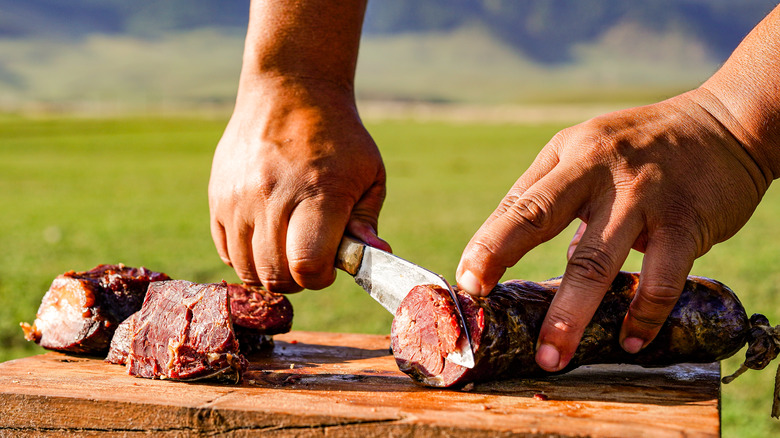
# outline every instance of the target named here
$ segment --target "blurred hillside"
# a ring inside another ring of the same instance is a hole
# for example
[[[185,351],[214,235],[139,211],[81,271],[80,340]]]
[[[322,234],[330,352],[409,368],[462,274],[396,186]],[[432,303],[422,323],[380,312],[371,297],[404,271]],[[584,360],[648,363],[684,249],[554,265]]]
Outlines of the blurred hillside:
[[[639,101],[657,99],[696,86],[716,69],[746,34],[776,3],[768,0],[649,0],[642,2],[607,0],[370,0],[359,61],[357,90],[360,98],[378,100],[517,104],[532,103]],[[0,108],[10,109],[34,105],[144,106],[209,104],[228,105],[234,98],[248,10],[248,0],[139,0],[132,2],[113,0],[0,0]]]

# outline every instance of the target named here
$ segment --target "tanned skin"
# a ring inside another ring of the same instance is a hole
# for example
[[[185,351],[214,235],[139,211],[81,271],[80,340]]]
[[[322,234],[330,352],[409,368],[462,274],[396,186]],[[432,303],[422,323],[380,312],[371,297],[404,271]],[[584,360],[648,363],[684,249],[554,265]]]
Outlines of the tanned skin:
[[[637,352],[653,339],[676,302],[695,259],[734,234],[747,222],[772,181],[780,175],[780,10],[778,6],[745,39],[719,71],[698,88],[656,104],[609,113],[561,131],[553,137],[466,246],[456,273],[459,287],[475,295],[487,295],[507,269],[531,249],[557,235],[578,217],[583,223],[573,240],[562,282],[542,327],[535,360],[547,371],[561,370],[569,362],[591,317],[632,248],[644,252],[639,289],[622,324],[621,343],[626,351]],[[212,235],[222,261],[232,266],[243,281],[281,292],[325,288],[335,280],[334,259],[340,239],[346,233],[387,251],[391,247],[377,236],[378,217],[385,195],[385,171],[378,148],[360,121],[354,98],[354,78],[365,0],[253,0],[235,111],[215,152],[209,189]]]
[[[212,235],[221,259],[233,267],[242,281],[278,292],[295,292],[303,288],[322,289],[335,280],[335,255],[341,238],[346,232],[373,246],[389,250],[389,245],[377,237],[377,220],[385,195],[385,170],[379,150],[360,120],[355,103],[353,82],[365,1],[345,0],[269,0],[252,2],[242,70],[235,110],[215,153],[209,187]]]

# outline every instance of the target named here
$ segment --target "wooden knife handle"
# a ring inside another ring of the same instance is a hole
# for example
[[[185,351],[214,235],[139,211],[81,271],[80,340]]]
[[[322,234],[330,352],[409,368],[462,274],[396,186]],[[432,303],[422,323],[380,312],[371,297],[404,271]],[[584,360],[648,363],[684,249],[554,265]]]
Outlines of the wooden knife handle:
[[[363,259],[363,253],[365,248],[365,244],[355,239],[345,236],[344,236],[339,246],[335,264],[336,268],[343,270],[353,276],[356,275]]]

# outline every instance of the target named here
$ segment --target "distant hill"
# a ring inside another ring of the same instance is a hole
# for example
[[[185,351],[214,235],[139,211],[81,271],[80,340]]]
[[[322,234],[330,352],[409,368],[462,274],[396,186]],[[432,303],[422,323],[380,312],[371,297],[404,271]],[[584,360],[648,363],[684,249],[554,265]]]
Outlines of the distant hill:
[[[152,36],[173,31],[183,31],[206,27],[237,27],[246,28],[249,0],[136,0],[132,1],[120,0],[0,0],[0,36],[20,38],[32,37],[77,38],[96,33],[114,35],[123,34],[135,36]]]
[[[409,0],[370,1],[365,31],[370,35],[415,32],[446,31],[478,23],[490,29],[497,38],[536,61],[547,62],[564,62],[570,60],[572,46],[597,40],[605,31],[623,22],[639,22],[647,29],[660,33],[684,26],[688,37],[698,40],[717,57],[724,58],[731,52],[751,28],[778,3],[770,0],[653,0],[635,1],[613,0]]]
[[[358,72],[358,92],[361,97],[375,99],[486,102],[502,103],[626,99],[651,99],[694,86],[714,71],[752,27],[777,3],[769,0],[651,0],[639,1],[611,0],[369,0]],[[155,103],[188,102],[229,102],[233,99],[248,11],[249,0],[0,0],[0,108],[31,101],[54,103],[80,101]]]
[[[572,45],[597,39],[604,30],[624,21],[638,21],[651,30],[663,32],[675,26],[684,25],[692,37],[701,41],[716,55],[723,57],[730,53],[751,27],[775,5],[774,0],[646,0],[642,2],[619,0],[371,0],[364,27],[367,36],[405,33],[446,32],[459,28],[478,24],[487,28],[500,40],[538,61],[554,62],[567,60]],[[78,0],[0,0],[0,35],[8,37],[78,37],[94,33],[123,34],[142,36],[207,27],[246,27],[249,1],[223,0]]]

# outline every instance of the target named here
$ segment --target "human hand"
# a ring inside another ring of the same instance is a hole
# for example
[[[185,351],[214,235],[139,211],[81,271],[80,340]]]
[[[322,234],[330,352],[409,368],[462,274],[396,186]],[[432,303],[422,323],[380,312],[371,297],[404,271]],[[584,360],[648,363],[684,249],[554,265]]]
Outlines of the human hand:
[[[346,232],[370,245],[390,251],[389,245],[377,236],[377,220],[385,195],[385,170],[378,148],[360,121],[350,92],[328,83],[309,84],[306,80],[289,82],[277,78],[265,83],[243,84],[235,111],[215,152],[209,186],[209,201],[212,237],[222,260],[234,268],[241,280],[249,284],[262,285],[272,292],[295,292],[303,288],[320,289],[330,285],[335,279],[334,263],[340,239]]]
[[[644,253],[639,288],[621,327],[620,342],[626,351],[637,352],[654,338],[679,296],[694,259],[737,232],[750,217],[770,182],[738,140],[701,104],[704,95],[694,91],[657,104],[608,114],[560,132],[549,142],[466,246],[457,273],[459,287],[475,295],[487,295],[508,267],[512,266],[530,249],[560,233],[577,216],[587,224],[570,254],[562,281],[547,314],[539,336],[536,359],[540,367],[553,372],[565,367],[573,355],[585,328],[632,247]]]

